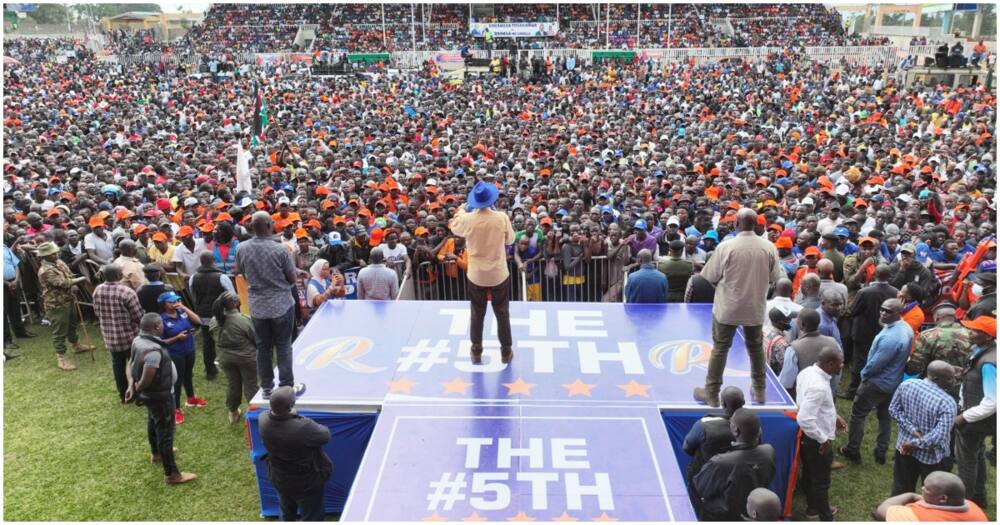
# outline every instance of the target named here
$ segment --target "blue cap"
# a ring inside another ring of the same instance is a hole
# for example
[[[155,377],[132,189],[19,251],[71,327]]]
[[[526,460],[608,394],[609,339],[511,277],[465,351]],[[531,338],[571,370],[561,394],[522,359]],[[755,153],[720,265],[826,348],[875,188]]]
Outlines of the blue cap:
[[[850,235],[848,228],[847,228],[843,226],[839,226],[835,228],[834,232],[837,237],[849,237]]]
[[[177,302],[181,300],[181,297],[176,293],[172,291],[166,291],[168,292],[161,293],[157,299],[158,303],[173,302]]]
[[[705,239],[712,239],[717,242],[719,241],[719,237],[717,232],[714,230],[708,230],[703,237],[703,241]]]
[[[635,221],[633,229],[646,230],[647,230],[647,224],[645,220],[643,219],[639,219]]]
[[[559,217],[561,217],[567,215],[568,215],[569,212],[566,210],[561,208],[555,212],[555,215]]]
[[[599,206],[599,208],[602,214],[603,213],[613,214],[613,208],[609,205]]]
[[[609,194],[605,192],[606,193],[599,193],[597,196],[598,199],[605,198],[609,198]]]
[[[922,199],[930,197],[931,193],[930,191],[925,189],[926,190],[923,190],[919,193],[918,198]]]
[[[654,177],[661,177],[665,176],[664,172],[661,170],[657,170],[653,172]]]

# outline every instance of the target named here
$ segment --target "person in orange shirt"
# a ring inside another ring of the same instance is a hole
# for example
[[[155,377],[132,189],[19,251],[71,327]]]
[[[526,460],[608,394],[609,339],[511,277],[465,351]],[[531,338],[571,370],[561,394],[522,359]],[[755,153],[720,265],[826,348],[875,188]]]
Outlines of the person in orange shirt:
[[[967,499],[965,486],[959,477],[949,472],[935,470],[925,478],[920,494],[910,492],[888,498],[873,512],[873,516],[877,521],[899,522],[983,522],[988,521],[986,514],[976,503]]]
[[[920,306],[925,294],[923,289],[915,283],[908,283],[901,288],[897,297],[899,301],[903,304],[902,315],[902,320],[908,324],[912,329],[914,333],[914,340],[916,340],[919,330],[925,319],[925,314]]]
[[[793,284],[792,297],[797,297],[803,279],[806,274],[813,273],[817,273],[816,267],[817,263],[822,256],[822,254],[818,248],[814,246],[809,246],[804,251],[803,261],[805,264],[800,265],[796,270],[793,277]]]
[[[987,48],[984,43],[981,39],[973,48],[970,62],[972,67],[978,67],[980,61],[986,57]]]

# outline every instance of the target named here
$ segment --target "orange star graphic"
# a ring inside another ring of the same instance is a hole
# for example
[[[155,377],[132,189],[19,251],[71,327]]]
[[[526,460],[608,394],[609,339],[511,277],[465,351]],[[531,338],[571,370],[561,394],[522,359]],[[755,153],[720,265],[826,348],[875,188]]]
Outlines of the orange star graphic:
[[[417,384],[404,377],[398,380],[394,381],[386,382],[389,386],[389,393],[411,393],[412,388]]]
[[[521,511],[516,515],[512,517],[506,519],[508,521],[535,522],[535,518],[528,516],[522,511]]]
[[[514,383],[505,383],[502,385],[508,388],[508,396],[519,394],[530,395],[531,389],[536,385],[534,384],[524,382],[522,378],[518,378]]]
[[[422,518],[422,521],[427,522],[444,522],[448,519],[440,515],[435,511],[432,515]]]
[[[638,383],[633,379],[627,384],[617,386],[625,392],[626,397],[638,396],[649,397],[647,390],[653,385],[644,385]]]
[[[583,383],[579,378],[573,383],[560,385],[568,390],[568,395],[571,397],[578,395],[583,395],[589,397],[591,396],[591,389],[595,388],[596,384],[589,384]]]
[[[488,518],[477,515],[479,514],[475,510],[472,514],[464,518],[463,517],[463,521],[468,522],[484,522],[488,521]]]
[[[460,378],[456,377],[449,382],[441,382],[441,384],[444,388],[444,394],[449,394],[453,393],[460,394],[465,394],[465,392],[471,385],[471,383],[467,383],[463,381]]]
[[[593,518],[592,522],[593,521],[598,522],[615,522],[619,520],[616,518],[610,517],[606,512],[602,512],[601,516]]]
[[[560,516],[554,518],[550,521],[557,522],[574,522],[579,521],[578,518],[573,517],[569,515],[564,511]]]

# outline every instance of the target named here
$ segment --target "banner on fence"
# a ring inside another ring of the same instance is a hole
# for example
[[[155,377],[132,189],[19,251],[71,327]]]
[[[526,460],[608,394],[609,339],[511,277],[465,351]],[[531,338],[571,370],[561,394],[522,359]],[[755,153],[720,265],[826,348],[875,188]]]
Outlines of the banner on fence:
[[[555,36],[558,32],[559,27],[557,22],[541,22],[537,23],[472,23],[470,26],[470,33],[472,37],[481,38],[488,27],[495,37],[499,38],[520,37],[530,37]]]

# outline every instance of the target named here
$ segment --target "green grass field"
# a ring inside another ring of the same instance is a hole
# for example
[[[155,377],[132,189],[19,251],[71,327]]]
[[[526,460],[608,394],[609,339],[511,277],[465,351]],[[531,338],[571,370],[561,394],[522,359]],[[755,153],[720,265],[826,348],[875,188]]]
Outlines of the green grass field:
[[[134,406],[123,408],[118,404],[109,355],[100,342],[97,327],[89,326],[91,341],[99,346],[94,363],[88,354],[73,356],[80,370],[67,373],[56,368],[47,328],[31,327],[38,337],[21,341],[20,358],[4,364],[3,447],[4,520],[12,521],[240,521],[260,519],[255,477],[251,465],[245,425],[228,426],[224,404],[224,380],[205,381],[199,352],[195,381],[196,392],[210,403],[207,409],[186,409],[187,421],[178,427],[175,443],[181,469],[197,473],[200,478],[187,486],[165,487],[161,467],[150,464],[145,429],[145,410]],[[866,430],[863,466],[849,466],[833,473],[831,501],[840,508],[837,521],[868,521],[872,510],[889,494],[892,477],[892,462],[879,467],[871,458],[875,429],[874,413]],[[801,519],[805,505],[803,496],[795,497],[795,517]],[[991,468],[989,494],[995,494],[996,470]],[[839,400],[840,414],[849,416],[850,404]],[[995,500],[988,514],[996,519]]]

